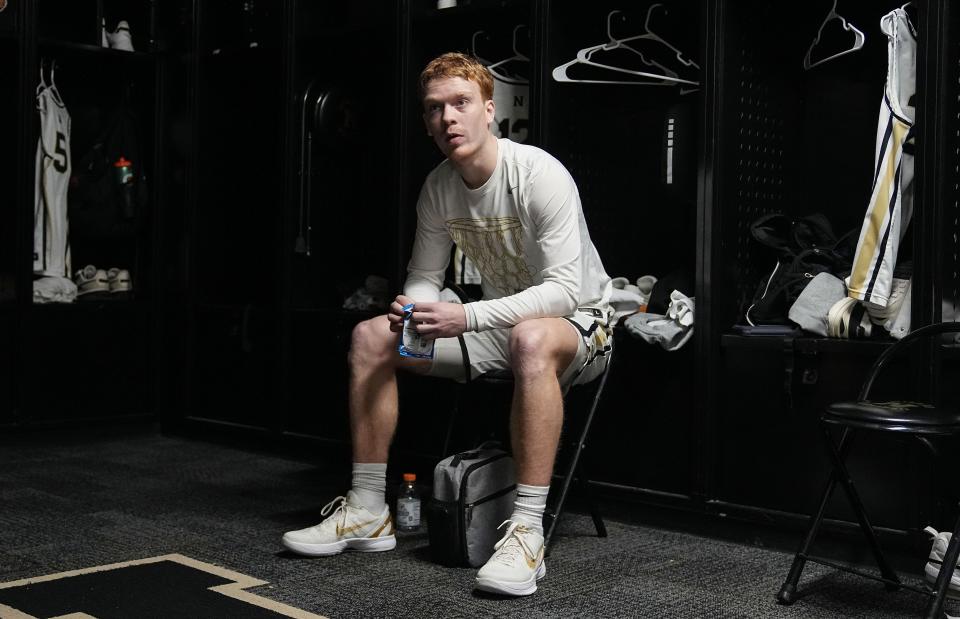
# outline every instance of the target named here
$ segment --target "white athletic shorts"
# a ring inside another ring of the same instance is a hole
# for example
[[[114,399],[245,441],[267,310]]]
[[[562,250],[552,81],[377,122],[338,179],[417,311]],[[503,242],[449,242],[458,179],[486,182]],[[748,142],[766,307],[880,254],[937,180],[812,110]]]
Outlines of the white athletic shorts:
[[[601,312],[584,307],[565,319],[578,334],[578,350],[576,356],[560,378],[560,384],[564,391],[571,385],[587,383],[597,377],[605,368],[610,358],[612,335]],[[510,329],[495,329],[486,331],[463,333],[463,340],[467,349],[471,380],[492,370],[511,370],[509,345]],[[443,338],[436,340],[433,359],[428,375],[465,382],[465,361],[459,338]]]

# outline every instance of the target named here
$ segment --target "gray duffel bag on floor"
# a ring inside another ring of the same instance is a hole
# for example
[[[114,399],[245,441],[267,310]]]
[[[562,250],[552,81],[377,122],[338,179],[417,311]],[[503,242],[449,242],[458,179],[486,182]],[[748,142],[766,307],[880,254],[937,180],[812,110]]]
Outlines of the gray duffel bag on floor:
[[[427,522],[430,550],[435,561],[448,566],[482,566],[490,556],[501,533],[497,529],[512,514],[516,493],[515,467],[513,458],[504,450],[485,442],[475,449],[453,455],[439,462],[434,469],[433,495],[427,506]]]

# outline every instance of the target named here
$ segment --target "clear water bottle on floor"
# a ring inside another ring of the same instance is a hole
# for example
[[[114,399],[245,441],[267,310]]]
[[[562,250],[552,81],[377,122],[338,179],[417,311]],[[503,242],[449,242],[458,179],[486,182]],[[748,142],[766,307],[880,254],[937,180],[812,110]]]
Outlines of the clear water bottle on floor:
[[[403,483],[398,494],[397,503],[397,526],[400,531],[410,532],[419,530],[420,526],[420,499],[416,489],[416,475],[412,473],[403,473]]]

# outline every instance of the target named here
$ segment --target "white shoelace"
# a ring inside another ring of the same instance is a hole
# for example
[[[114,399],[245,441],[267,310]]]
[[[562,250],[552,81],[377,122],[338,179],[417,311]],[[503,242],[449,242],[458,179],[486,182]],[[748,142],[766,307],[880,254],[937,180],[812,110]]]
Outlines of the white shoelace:
[[[322,508],[321,512],[321,516],[326,517],[339,501],[337,508],[329,518],[324,520],[322,524],[326,523],[328,521],[334,521],[334,519],[339,513],[339,522],[336,522],[340,528],[344,527],[346,519],[346,507],[347,505],[345,496],[339,496],[335,498]]]
[[[528,558],[532,560],[535,559],[535,554],[520,534],[531,532],[525,525],[508,519],[498,526],[498,530],[505,525],[509,524],[507,531],[503,538],[495,544],[495,551],[500,551],[496,558],[497,561],[508,566],[512,566],[517,559],[520,558],[521,553],[525,553]],[[516,543],[508,543],[514,540]]]

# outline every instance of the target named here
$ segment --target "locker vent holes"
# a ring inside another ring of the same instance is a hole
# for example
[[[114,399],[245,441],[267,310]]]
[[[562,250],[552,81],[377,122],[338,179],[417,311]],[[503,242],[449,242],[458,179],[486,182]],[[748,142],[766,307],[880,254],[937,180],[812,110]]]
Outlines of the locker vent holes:
[[[749,297],[760,276],[752,258],[753,250],[749,227],[760,215],[785,209],[784,155],[784,141],[785,122],[780,106],[776,105],[770,86],[761,80],[754,61],[755,51],[742,44],[740,51],[738,86],[733,99],[736,122],[736,134],[732,136],[737,149],[734,153],[736,159],[735,167],[737,218],[735,264],[739,267],[738,285],[745,288],[738,290],[739,298]]]

